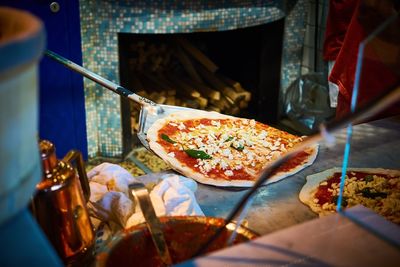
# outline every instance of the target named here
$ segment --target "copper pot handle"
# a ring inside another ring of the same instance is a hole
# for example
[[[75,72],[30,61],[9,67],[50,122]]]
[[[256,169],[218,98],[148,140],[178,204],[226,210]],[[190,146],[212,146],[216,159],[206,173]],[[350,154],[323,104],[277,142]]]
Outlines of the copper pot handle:
[[[70,150],[67,154],[63,159],[64,162],[67,162],[71,164],[71,166],[74,161],[76,162],[76,167],[78,174],[81,186],[86,202],[88,202],[90,197],[90,188],[89,183],[86,172],[85,167],[84,161],[82,155],[79,151],[75,150]]]

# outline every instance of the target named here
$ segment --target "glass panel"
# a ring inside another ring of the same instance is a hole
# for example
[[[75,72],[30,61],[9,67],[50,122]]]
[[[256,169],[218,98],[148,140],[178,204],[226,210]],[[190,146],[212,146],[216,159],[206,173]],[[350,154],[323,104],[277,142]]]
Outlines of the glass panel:
[[[384,102],[386,108],[377,114],[373,114],[362,123],[355,126],[348,126],[347,130],[340,188],[340,192],[337,205],[339,211],[348,204],[355,203],[361,204],[374,211],[393,223],[400,224],[400,210],[395,206],[400,203],[396,195],[399,189],[398,179],[400,166],[399,157],[400,139],[400,106],[398,102],[399,96],[392,93],[399,90],[400,80],[400,19],[394,9],[385,1],[376,1],[372,4],[367,1],[362,1],[359,11],[358,20],[364,31],[366,38],[360,43],[356,68],[354,86],[351,92],[351,111],[367,106],[389,93],[393,94],[392,98]],[[383,239],[391,241],[390,237],[382,233],[367,220],[360,220],[354,214],[348,217],[370,231],[375,233]],[[366,171],[367,175],[355,171],[350,172],[356,168],[373,168]],[[343,174],[346,170],[346,180]]]

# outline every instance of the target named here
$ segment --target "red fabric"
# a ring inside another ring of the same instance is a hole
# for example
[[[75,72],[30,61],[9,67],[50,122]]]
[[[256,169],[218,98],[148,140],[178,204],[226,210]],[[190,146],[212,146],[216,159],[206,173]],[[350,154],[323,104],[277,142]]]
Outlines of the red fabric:
[[[324,57],[330,60],[335,60],[335,64],[330,75],[329,80],[338,85],[339,89],[338,103],[336,111],[336,118],[340,118],[349,113],[351,100],[355,78],[355,74],[357,65],[357,56],[360,43],[370,34],[369,29],[365,28],[367,23],[360,23],[360,1],[355,1],[354,12],[346,28],[342,20],[337,24],[333,23],[333,17],[327,20],[332,22],[327,25],[327,36],[331,38],[325,40],[327,49]],[[357,102],[357,106],[362,106],[375,98],[390,87],[399,82],[399,77],[393,73],[389,67],[382,63],[379,57],[374,50],[373,45],[367,45],[364,55]],[[400,114],[400,107],[396,106],[385,113],[380,114],[378,117],[383,117],[396,114]],[[348,3],[349,10],[353,7],[354,1],[345,1],[339,5],[329,5],[332,7],[339,6],[344,10],[344,5]],[[338,52],[337,47],[342,37],[342,30],[347,28],[341,47]],[[334,14],[339,15],[336,11],[330,11],[329,15]],[[337,38],[334,38],[336,29],[338,29]],[[349,16],[346,12],[345,19]],[[362,21],[366,21],[364,16]],[[333,2],[341,2],[339,1],[330,1]]]
[[[323,56],[324,60],[329,61],[334,61],[339,53],[344,41],[348,26],[353,16],[358,0],[331,0],[329,3],[329,11],[327,19],[323,50]]]

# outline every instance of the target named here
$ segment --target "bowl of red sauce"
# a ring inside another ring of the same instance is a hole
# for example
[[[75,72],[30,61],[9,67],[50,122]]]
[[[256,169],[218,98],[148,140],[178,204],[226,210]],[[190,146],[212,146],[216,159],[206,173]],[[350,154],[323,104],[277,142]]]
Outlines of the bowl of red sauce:
[[[164,266],[158,255],[150,234],[145,224],[141,224],[125,230],[118,232],[107,244],[105,244],[96,255],[95,267],[109,267],[116,266],[120,267],[129,266]],[[196,216],[178,216],[174,217],[159,217],[162,224],[162,229],[169,251],[173,264],[176,264],[191,259],[196,252],[224,225],[224,219],[220,218]],[[221,235],[208,248],[205,253],[207,253],[227,247],[227,242],[235,228],[234,224],[230,222],[224,229]],[[233,245],[246,242],[259,236],[244,226],[239,226],[237,232],[237,234],[232,244]]]

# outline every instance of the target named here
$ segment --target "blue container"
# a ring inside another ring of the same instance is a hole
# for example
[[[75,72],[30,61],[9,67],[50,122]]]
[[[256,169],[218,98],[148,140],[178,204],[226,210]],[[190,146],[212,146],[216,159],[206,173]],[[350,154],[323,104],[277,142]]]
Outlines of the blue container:
[[[39,155],[38,142],[38,82],[37,77],[38,63],[43,53],[45,46],[45,32],[41,21],[27,12],[0,6],[0,128],[0,225],[26,207],[35,190],[36,183],[41,179],[41,163]]]

